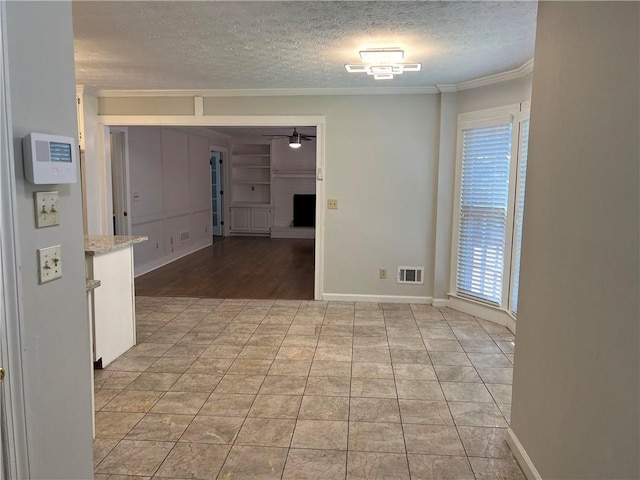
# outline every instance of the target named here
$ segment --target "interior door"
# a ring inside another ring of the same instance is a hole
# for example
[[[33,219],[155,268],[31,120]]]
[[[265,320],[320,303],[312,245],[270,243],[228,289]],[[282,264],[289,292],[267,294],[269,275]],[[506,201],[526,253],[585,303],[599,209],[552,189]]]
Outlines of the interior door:
[[[222,166],[222,152],[216,151],[211,151],[211,155],[210,159],[211,169],[212,217],[212,232],[214,236],[222,236],[224,223],[222,214],[223,210],[223,189]]]

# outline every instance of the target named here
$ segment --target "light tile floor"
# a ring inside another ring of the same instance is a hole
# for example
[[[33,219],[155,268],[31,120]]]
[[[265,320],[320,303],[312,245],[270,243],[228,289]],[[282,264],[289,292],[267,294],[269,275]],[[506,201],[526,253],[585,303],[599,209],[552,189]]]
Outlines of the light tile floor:
[[[398,304],[137,297],[138,344],[103,370],[95,372],[96,438],[94,444],[95,478],[115,480],[127,475],[141,479],[243,479],[253,478],[296,479],[525,479],[505,442],[510,413],[514,337],[507,329],[449,309],[420,305]]]

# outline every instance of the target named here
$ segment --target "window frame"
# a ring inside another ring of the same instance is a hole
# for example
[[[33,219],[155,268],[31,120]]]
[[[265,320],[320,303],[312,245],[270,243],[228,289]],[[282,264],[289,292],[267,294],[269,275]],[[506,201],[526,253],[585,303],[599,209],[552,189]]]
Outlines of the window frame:
[[[518,206],[517,203],[518,194],[523,187],[525,191],[525,205],[526,203],[526,169],[524,182],[521,177],[520,170],[522,159],[523,130],[522,123],[530,119],[530,99],[520,105],[520,110],[516,118],[517,119],[518,133],[517,137],[518,141],[517,150],[518,152],[515,165],[516,177],[514,191],[513,220],[512,231],[512,246],[509,279],[508,312],[515,317],[517,317],[517,312],[514,308],[514,299],[518,305],[519,303],[516,298],[512,295],[514,288],[514,283],[518,281],[518,294],[519,292],[519,274],[517,279],[513,276],[514,261],[517,251],[516,235],[516,218]],[[527,166],[528,164],[528,150],[527,152]],[[523,218],[524,216],[524,205],[523,207]]]
[[[529,117],[529,101],[527,102],[459,114],[458,119],[456,145],[456,154],[452,232],[452,246],[450,272],[450,291],[449,296],[463,301],[509,313],[515,317],[511,310],[512,274],[513,257],[515,252],[515,230],[516,196],[519,178],[518,169],[520,160],[519,153],[521,138],[521,122]],[[460,220],[461,208],[463,136],[465,130],[476,128],[489,127],[506,123],[512,123],[512,133],[510,153],[509,181],[506,211],[506,218],[501,300],[499,304],[460,292],[457,287],[458,269],[458,255],[460,235]]]

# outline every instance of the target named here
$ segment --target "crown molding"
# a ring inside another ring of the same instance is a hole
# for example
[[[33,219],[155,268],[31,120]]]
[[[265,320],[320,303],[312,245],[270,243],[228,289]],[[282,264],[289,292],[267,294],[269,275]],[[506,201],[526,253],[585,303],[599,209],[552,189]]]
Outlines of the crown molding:
[[[369,88],[365,87],[359,88],[305,88],[283,89],[233,89],[225,90],[221,89],[201,90],[115,90],[98,90],[98,96],[103,97],[192,97],[196,96],[207,97],[241,97],[264,96],[304,96],[369,95],[410,94],[435,94],[440,92],[436,87],[426,86],[422,87],[375,87]]]
[[[449,84],[437,85],[438,90],[442,93],[448,93],[462,91],[472,89],[516,79],[522,78],[533,72],[534,59],[531,59],[518,68],[508,71],[463,82],[456,84]]]
[[[440,84],[436,86],[406,87],[382,87],[332,88],[302,88],[280,89],[171,89],[128,90],[98,89],[85,86],[77,86],[78,89],[83,88],[86,93],[104,98],[113,97],[228,97],[307,96],[370,95],[425,94],[450,93],[457,92],[521,78],[533,72],[534,59],[532,59],[516,69],[455,84]]]
[[[82,95],[86,94],[91,96],[98,97],[99,95],[99,90],[93,87],[85,85],[77,85],[76,88],[76,94],[78,95]]]
[[[458,91],[457,85],[455,84],[440,84],[436,86],[440,93],[453,93]]]

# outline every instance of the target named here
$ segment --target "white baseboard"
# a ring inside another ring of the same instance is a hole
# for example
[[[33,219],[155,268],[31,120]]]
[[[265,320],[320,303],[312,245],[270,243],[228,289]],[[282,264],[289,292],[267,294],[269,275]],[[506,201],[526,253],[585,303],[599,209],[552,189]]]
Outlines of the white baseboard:
[[[432,304],[435,307],[448,307],[449,305],[449,299],[433,299]]]
[[[450,294],[448,307],[461,312],[498,324],[507,327],[514,335],[516,331],[516,324],[515,320],[509,313],[502,309],[484,304],[470,299],[464,298]]]
[[[531,459],[513,431],[510,427],[507,432],[507,442],[511,450],[528,480],[542,480],[542,477],[537,470]]]
[[[226,236],[236,236],[255,237],[270,237],[270,233],[268,232],[251,232],[233,231],[228,232],[230,233],[223,235]]]
[[[134,278],[143,275],[173,262],[183,257],[210,246],[212,245],[212,237],[208,237],[195,243],[192,248],[173,255],[165,256],[153,261],[134,267]],[[134,260],[135,262],[135,255]]]
[[[392,303],[404,303],[427,304],[431,304],[433,300],[432,297],[410,296],[378,295],[350,294],[340,294],[324,293],[321,298],[325,301],[363,302]]]

